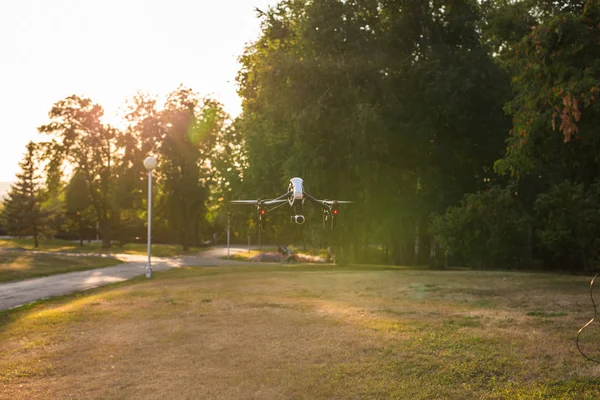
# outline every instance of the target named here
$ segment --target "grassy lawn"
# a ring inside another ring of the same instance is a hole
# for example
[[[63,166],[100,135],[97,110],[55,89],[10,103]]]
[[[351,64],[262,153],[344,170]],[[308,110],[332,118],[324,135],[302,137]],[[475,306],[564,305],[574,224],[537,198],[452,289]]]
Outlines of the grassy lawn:
[[[589,278],[527,273],[411,270],[377,267],[344,269],[325,266],[254,266],[186,268],[157,273],[150,282],[142,278],[77,295],[43,302],[29,307],[0,313],[0,399],[113,398],[142,399],[240,399],[596,399],[600,397],[600,366],[585,360],[577,353],[574,341],[577,331],[593,315],[587,292]],[[584,338],[584,347],[598,356],[600,334],[595,327]]]
[[[0,282],[19,280],[36,277],[46,276],[63,273],[106,267],[119,264],[121,261],[112,257],[77,257],[16,251],[4,251],[0,250]]]
[[[102,249],[100,243],[90,243],[84,242],[84,246],[80,247],[78,242],[74,242],[65,240],[40,240],[38,249],[34,249],[33,244],[33,239],[12,239],[8,240],[0,240],[0,248],[21,248],[29,250],[37,250],[63,252],[86,253],[111,254],[136,254],[143,255],[147,254],[147,244],[133,243],[127,244],[122,247],[114,245],[109,249]],[[158,257],[170,257],[178,255],[190,254],[194,254],[207,248],[190,248],[189,252],[184,252],[181,246],[175,245],[152,244],[152,255]]]

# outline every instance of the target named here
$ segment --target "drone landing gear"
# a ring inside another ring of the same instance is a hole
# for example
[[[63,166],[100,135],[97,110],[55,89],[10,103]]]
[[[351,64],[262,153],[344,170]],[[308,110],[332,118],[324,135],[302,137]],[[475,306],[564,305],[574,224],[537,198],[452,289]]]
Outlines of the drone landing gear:
[[[334,228],[334,216],[329,213],[328,211],[324,211],[323,214],[323,228],[327,229],[329,226],[330,230],[333,230]]]
[[[263,232],[266,230],[266,219],[264,216],[260,215],[258,220],[259,230]]]

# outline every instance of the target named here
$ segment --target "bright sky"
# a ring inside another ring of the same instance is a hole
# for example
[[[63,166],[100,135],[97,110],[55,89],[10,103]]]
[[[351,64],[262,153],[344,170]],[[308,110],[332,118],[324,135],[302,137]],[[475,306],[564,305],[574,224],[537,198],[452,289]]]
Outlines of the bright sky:
[[[253,8],[266,9],[268,5],[277,4],[276,0],[0,0],[0,138],[0,181],[12,181],[29,140],[39,140],[45,138],[35,129],[48,121],[47,113],[55,102],[71,94],[85,95],[104,107],[108,118],[115,115],[125,99],[142,90],[159,95],[167,93],[182,83],[203,95],[209,95],[222,102],[229,113],[234,116],[240,113],[240,100],[236,93],[235,75],[240,68],[236,58],[242,54],[245,44],[256,39],[259,33],[259,23]]]

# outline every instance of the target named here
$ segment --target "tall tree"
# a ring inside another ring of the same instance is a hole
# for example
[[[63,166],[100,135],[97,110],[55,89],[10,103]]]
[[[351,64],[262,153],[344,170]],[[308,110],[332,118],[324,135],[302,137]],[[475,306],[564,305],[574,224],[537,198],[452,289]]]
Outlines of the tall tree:
[[[40,132],[50,135],[53,140],[47,147],[49,152],[47,156],[51,159],[53,177],[60,176],[60,166],[66,164],[76,169],[85,179],[89,196],[99,224],[103,242],[103,247],[110,247],[111,239],[111,219],[113,215],[112,198],[114,173],[113,169],[116,155],[116,139],[118,132],[115,128],[102,124],[103,110],[101,106],[93,103],[90,99],[73,95],[59,101],[51,108],[49,115],[51,122],[38,128]]]
[[[600,106],[596,99],[598,93],[600,26],[600,4],[596,1],[565,1],[526,0],[517,2],[497,1],[498,8],[486,17],[489,24],[485,30],[488,38],[497,35],[502,64],[512,76],[513,96],[504,109],[513,117],[513,126],[506,143],[506,154],[495,163],[495,169],[511,181],[504,193],[497,188],[467,196],[460,207],[448,209],[443,218],[433,218],[434,229],[454,242],[450,247],[459,248],[464,255],[473,251],[469,247],[476,243],[481,253],[494,258],[493,251],[506,257],[544,260],[547,266],[565,269],[591,271],[598,254],[598,181],[600,177],[599,150],[597,136]],[[493,232],[504,231],[509,242],[491,240]],[[522,245],[506,246],[518,238]],[[486,210],[476,214],[472,210]],[[519,18],[508,18],[516,13]]]
[[[21,172],[17,174],[17,182],[11,186],[3,203],[2,213],[8,234],[18,236],[33,236],[34,242],[34,247],[38,248],[39,244],[38,238],[43,229],[44,219],[44,214],[41,209],[40,204],[42,200],[42,193],[39,182],[39,177],[38,164],[36,160],[37,154],[37,146],[34,142],[29,142],[26,147],[27,151],[23,159],[19,164]]]
[[[243,174],[246,163],[242,133],[236,123],[231,124],[227,124],[217,133],[216,144],[210,161],[211,167],[211,171],[209,184],[210,190],[209,213],[208,218],[213,226],[214,234],[218,235],[219,231],[223,231],[226,227],[228,214],[231,212],[230,201],[234,199],[233,195],[238,195],[242,192]],[[237,223],[238,219],[234,219],[236,225],[243,225]]]
[[[497,163],[496,168],[500,173],[508,173],[517,178],[533,172],[539,175],[553,171],[554,182],[571,179],[589,186],[599,175],[598,156],[600,145],[597,139],[600,119],[600,103],[597,99],[600,88],[598,81],[600,66],[597,61],[600,57],[600,5],[595,1],[588,1],[584,12],[580,14],[566,13],[558,15],[532,30],[515,48],[510,61],[511,67],[515,74],[512,81],[515,96],[505,107],[513,117],[513,127],[508,138],[505,157]]]
[[[171,227],[177,230],[184,250],[188,250],[191,243],[198,245],[206,212],[206,203],[209,197],[210,161],[220,132],[224,129],[227,117],[219,103],[208,99],[201,100],[191,89],[180,87],[168,96],[164,109],[161,113],[160,120],[166,134],[159,150],[160,163],[158,168],[160,184],[164,194],[163,201]]]
[[[414,262],[415,238],[426,234],[424,219],[432,210],[441,210],[459,200],[466,191],[477,189],[492,175],[491,163],[502,155],[502,142],[509,125],[501,110],[508,86],[507,76],[496,66],[480,38],[478,2],[470,0],[421,2],[393,1],[383,3],[364,0],[342,2],[330,0],[297,1],[289,0],[262,14],[262,36],[241,58],[243,67],[238,78],[244,111],[241,124],[248,153],[248,168],[243,175],[259,193],[274,191],[293,175],[302,175],[311,186],[308,190],[334,197],[350,196],[358,201],[343,220],[347,225],[336,239],[350,246],[355,257],[359,257],[370,241],[389,243],[397,263]]]
[[[126,101],[124,121],[127,125],[123,132],[118,132],[116,139],[117,146],[121,151],[114,164],[114,184],[112,224],[116,231],[114,237],[121,244],[143,235],[147,206],[147,172],[143,165],[144,159],[150,155],[156,155],[164,139],[166,127],[162,123],[156,97],[144,92],[139,92]],[[157,240],[168,241],[170,236],[167,230],[166,216],[162,215],[160,206],[155,212],[154,230]],[[162,194],[158,185],[155,191],[155,197],[160,198]]]

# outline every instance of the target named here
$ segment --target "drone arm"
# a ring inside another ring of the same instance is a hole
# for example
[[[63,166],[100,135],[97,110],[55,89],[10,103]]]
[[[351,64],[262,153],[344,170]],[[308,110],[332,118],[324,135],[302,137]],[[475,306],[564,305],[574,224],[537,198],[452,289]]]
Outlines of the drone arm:
[[[293,192],[289,191],[284,194],[272,200],[273,201],[285,199],[285,198],[290,196],[292,193]]]
[[[305,192],[304,193],[305,197],[310,201],[311,201],[318,204],[323,208],[327,210],[328,210],[331,208],[325,204],[322,200],[317,199],[313,196]]]
[[[319,207],[315,206],[312,201],[309,201],[305,203],[305,204],[314,209],[321,210],[322,204],[320,203],[317,204],[321,207]]]
[[[287,204],[285,203],[281,203],[272,208],[268,210],[268,214],[269,213],[277,209],[282,207],[283,206]]]

